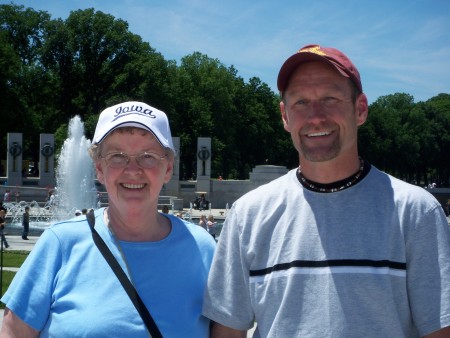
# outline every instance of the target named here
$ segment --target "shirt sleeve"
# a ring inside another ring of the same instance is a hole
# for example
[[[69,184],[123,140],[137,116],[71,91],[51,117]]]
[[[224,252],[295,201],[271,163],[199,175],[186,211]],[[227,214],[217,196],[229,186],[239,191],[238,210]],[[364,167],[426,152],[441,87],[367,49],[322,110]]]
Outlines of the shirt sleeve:
[[[414,230],[409,237],[406,244],[407,256],[407,285],[412,315],[415,323],[419,331],[420,336],[428,334],[439,329],[450,325],[450,234],[448,222],[440,206],[436,206],[419,219]]]
[[[252,327],[254,318],[253,311],[251,306],[249,286],[249,271],[245,256],[242,250],[241,235],[238,220],[234,205],[228,214],[221,233],[208,280],[203,309],[203,314],[212,320],[226,326],[239,330],[246,330]]]
[[[1,300],[10,309],[21,319],[36,330],[42,330],[49,316],[53,292],[58,272],[62,268],[61,249],[57,236],[50,229],[46,229],[42,234],[31,252],[15,276],[9,288]]]

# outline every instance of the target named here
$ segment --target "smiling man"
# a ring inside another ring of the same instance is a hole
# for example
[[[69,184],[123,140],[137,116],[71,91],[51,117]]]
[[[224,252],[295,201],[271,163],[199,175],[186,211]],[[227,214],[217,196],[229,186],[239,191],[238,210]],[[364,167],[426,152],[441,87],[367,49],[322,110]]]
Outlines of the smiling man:
[[[362,88],[359,72],[347,56],[335,49],[309,44],[286,60],[279,72],[278,85],[282,98],[280,105],[282,121],[299,155],[299,166],[284,176],[245,195],[232,205],[224,225],[209,277],[203,313],[213,321],[212,337],[243,337],[256,320],[255,337],[450,337],[450,236],[447,221],[437,200],[422,188],[410,185],[380,171],[358,155],[357,129],[367,120],[368,102]]]

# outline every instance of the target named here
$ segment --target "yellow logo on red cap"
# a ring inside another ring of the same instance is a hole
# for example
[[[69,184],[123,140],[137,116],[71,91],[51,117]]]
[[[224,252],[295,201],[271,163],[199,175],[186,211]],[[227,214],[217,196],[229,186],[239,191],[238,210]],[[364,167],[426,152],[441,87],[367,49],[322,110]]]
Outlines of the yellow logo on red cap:
[[[300,49],[297,53],[306,52],[312,53],[323,56],[327,54],[321,50],[320,51],[320,46],[315,46],[313,47],[309,47]]]

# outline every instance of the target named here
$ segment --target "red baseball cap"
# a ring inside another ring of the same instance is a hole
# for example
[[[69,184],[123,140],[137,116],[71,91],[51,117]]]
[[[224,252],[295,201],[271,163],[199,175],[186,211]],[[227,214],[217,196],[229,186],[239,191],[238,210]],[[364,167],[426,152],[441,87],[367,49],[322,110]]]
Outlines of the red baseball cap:
[[[288,85],[290,77],[297,67],[304,63],[312,61],[320,61],[325,62],[333,66],[341,75],[350,79],[362,93],[362,86],[359,73],[356,67],[346,55],[337,49],[328,47],[322,47],[318,45],[308,45],[303,47],[285,61],[280,70],[278,75],[277,84],[278,89],[280,92],[284,92]]]

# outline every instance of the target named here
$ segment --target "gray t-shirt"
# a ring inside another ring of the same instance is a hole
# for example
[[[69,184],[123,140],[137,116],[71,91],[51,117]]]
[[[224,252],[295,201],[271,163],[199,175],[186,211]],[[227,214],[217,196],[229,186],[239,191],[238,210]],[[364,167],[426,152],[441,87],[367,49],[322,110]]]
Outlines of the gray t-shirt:
[[[209,278],[203,310],[204,315],[219,323],[236,329],[247,330],[257,321],[256,337],[418,337],[450,325],[450,237],[448,224],[441,207],[434,197],[423,189],[398,180],[372,167],[367,176],[355,186],[335,193],[317,193],[304,189],[296,177],[296,170],[243,196],[233,206],[228,215],[221,234]]]

